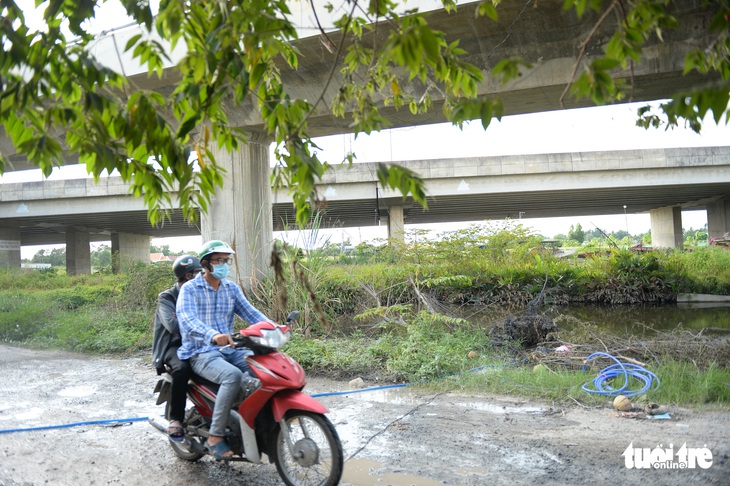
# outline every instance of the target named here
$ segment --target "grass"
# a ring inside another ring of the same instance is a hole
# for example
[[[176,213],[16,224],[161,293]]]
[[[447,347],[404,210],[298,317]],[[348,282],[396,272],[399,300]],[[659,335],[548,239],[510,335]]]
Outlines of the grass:
[[[448,330],[433,324],[434,317],[416,316],[421,320],[411,324],[408,333],[390,332],[372,339],[363,335],[328,339],[296,339],[287,346],[286,351],[303,365],[309,373],[343,379],[359,376],[372,381],[419,383],[433,390],[485,394],[509,395],[560,403],[577,402],[587,406],[604,405],[612,400],[612,396],[589,393],[581,388],[585,384],[594,389],[590,383],[610,361],[595,360],[583,371],[581,357],[575,357],[570,363],[566,358],[553,362],[535,353],[493,347],[486,333],[467,328]],[[666,352],[645,366],[660,379],[644,394],[631,399],[637,404],[653,402],[669,405],[730,407],[730,369],[711,362],[699,365],[686,361],[678,361]],[[631,377],[627,390],[641,390],[645,383]],[[617,389],[624,384],[618,376],[610,386]],[[603,331],[605,341],[610,342],[607,331]],[[713,344],[706,341],[705,346],[709,347]]]
[[[533,371],[533,366],[518,366],[508,361],[485,360],[479,365],[454,374],[418,382],[431,390],[444,392],[451,391],[480,395],[491,394],[512,396],[561,404],[578,403],[584,406],[605,406],[613,401],[613,396],[588,393],[581,388],[585,384],[589,384],[598,375],[594,372],[558,369],[552,370],[544,368]],[[674,406],[701,408],[713,407],[730,410],[730,371],[714,365],[704,371],[685,363],[670,362],[650,367],[652,371],[662,380],[658,388],[631,398],[636,407],[651,402]],[[642,389],[643,383],[630,381],[628,390]],[[623,382],[619,381],[614,387],[620,388]]]
[[[579,261],[556,258],[535,250],[535,240],[519,228],[511,232],[506,230],[456,232],[438,241],[382,248],[360,248],[353,258],[291,249],[283,257],[284,279],[277,285],[268,280],[252,291],[252,302],[270,316],[293,309],[302,310],[302,317],[294,326],[294,338],[285,349],[310,373],[348,380],[358,376],[377,382],[421,382],[427,386],[476,393],[508,394],[527,398],[565,402],[575,400],[588,405],[606,402],[607,398],[586,393],[580,386],[594,377],[579,370],[577,365],[535,357],[533,350],[495,347],[488,334],[489,326],[442,315],[449,305],[489,311],[494,322],[539,294],[548,275],[546,300],[577,299],[593,296],[621,301],[661,298],[680,292],[710,291],[726,295],[730,289],[730,251],[713,248],[684,252],[636,254],[621,250]],[[0,270],[0,341],[20,345],[107,354],[150,352],[157,293],[172,285],[173,277],[169,263],[136,267],[121,275],[97,274],[71,277],[54,271],[12,272]],[[625,337],[587,324],[556,337],[574,345],[576,357],[609,348],[643,362],[661,378],[662,386],[642,399],[670,404],[730,406],[730,343],[687,331],[651,340],[645,336]],[[277,310],[280,289],[288,291],[288,302]],[[535,364],[546,365],[548,372],[533,373]],[[310,298],[310,290],[318,298],[315,305]]]

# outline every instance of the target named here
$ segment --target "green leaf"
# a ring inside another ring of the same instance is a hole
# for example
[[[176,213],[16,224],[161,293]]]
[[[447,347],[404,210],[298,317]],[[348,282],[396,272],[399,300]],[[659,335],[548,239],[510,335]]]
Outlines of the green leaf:
[[[498,20],[498,15],[497,10],[493,4],[489,1],[483,1],[478,4],[475,14],[476,17],[486,16],[495,22],[499,21]]]
[[[128,40],[128,41],[125,47],[124,52],[128,51],[141,39],[142,35],[143,34],[138,34],[133,36]]]

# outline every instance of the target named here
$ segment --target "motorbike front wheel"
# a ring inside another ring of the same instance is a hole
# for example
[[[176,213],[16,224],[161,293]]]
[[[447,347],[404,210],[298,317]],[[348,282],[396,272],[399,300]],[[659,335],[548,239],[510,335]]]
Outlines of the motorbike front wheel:
[[[323,415],[304,411],[295,410],[287,413],[284,421],[287,425],[292,446],[291,450],[282,429],[278,430],[276,441],[272,453],[272,459],[283,481],[289,486],[333,486],[339,483],[343,470],[343,452],[340,440],[334,427],[328,418]]]

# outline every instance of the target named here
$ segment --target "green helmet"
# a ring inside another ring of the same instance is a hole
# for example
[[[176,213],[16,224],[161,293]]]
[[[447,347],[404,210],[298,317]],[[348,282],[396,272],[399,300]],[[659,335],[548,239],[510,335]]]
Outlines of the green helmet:
[[[235,254],[235,251],[226,243],[220,240],[212,240],[205,243],[199,253],[199,259],[201,260],[205,259],[208,255],[216,253]]]

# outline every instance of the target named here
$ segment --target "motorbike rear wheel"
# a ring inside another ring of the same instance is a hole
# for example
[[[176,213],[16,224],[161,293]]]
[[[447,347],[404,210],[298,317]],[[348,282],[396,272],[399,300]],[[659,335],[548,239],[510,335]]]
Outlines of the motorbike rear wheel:
[[[180,442],[170,439],[169,442],[174,453],[180,458],[190,462],[194,462],[200,459],[204,454],[198,452],[194,452],[190,447],[190,440],[197,440],[186,435],[185,442]],[[185,425],[196,425],[201,423],[202,419],[195,408],[191,408],[185,412]],[[169,417],[169,410],[166,410],[166,416]]]
[[[333,486],[339,483],[343,470],[343,451],[341,443],[335,428],[326,416],[311,412],[294,410],[287,413],[285,418],[294,451],[292,455],[284,434],[279,427],[272,453],[272,460],[276,465],[277,470],[287,486]]]

